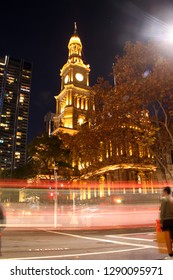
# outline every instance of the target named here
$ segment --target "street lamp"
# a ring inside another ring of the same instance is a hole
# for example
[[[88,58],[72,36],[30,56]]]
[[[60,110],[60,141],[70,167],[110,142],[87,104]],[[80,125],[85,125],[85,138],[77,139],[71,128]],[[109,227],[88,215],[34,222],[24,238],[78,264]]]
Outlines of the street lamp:
[[[169,27],[166,32],[165,35],[165,40],[169,42],[169,43],[173,43],[173,27]]]
[[[54,226],[56,229],[57,225],[57,208],[58,204],[57,199],[57,173],[58,167],[56,167],[56,163],[54,161],[54,174],[55,188],[54,203]]]

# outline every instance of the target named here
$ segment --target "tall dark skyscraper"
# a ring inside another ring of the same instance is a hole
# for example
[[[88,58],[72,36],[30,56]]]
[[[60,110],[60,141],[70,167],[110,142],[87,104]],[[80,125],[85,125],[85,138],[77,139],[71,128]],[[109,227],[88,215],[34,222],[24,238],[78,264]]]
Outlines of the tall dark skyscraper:
[[[27,143],[28,121],[29,108],[31,85],[32,68],[32,64],[27,62],[23,60],[15,59],[8,56],[0,57],[0,170],[5,170],[9,169],[12,171],[16,168],[21,166],[26,163],[26,147]]]

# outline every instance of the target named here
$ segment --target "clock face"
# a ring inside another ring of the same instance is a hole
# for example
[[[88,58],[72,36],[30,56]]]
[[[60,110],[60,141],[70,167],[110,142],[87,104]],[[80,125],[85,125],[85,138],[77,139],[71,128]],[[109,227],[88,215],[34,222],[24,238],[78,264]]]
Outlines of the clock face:
[[[82,74],[80,73],[76,73],[76,75],[75,76],[78,81],[83,81],[84,78]]]
[[[69,77],[70,76],[66,75],[64,80],[65,84],[69,81]]]

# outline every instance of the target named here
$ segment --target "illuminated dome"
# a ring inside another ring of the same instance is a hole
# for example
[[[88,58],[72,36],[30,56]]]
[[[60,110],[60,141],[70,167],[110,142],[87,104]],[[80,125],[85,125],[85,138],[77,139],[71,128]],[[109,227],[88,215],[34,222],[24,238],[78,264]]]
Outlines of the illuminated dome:
[[[74,26],[74,33],[70,39],[69,42],[68,47],[69,49],[72,44],[77,44],[81,45],[82,48],[82,44],[80,39],[77,33],[77,26],[75,21]]]
[[[70,39],[69,42],[68,47],[69,49],[71,45],[74,44],[80,44],[82,47],[82,44],[80,38],[78,37],[79,36],[74,34]]]
[[[78,57],[78,58],[80,57],[81,59],[82,48],[82,44],[80,39],[77,33],[77,26],[75,22],[74,24],[74,32],[72,36],[69,41],[68,47],[69,51],[69,58],[73,58]]]

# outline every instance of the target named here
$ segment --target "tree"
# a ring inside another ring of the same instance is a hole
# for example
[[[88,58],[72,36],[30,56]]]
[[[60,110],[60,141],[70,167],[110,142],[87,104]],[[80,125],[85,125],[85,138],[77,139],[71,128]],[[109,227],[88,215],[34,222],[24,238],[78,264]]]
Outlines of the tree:
[[[61,139],[56,136],[51,136],[50,138],[47,134],[43,134],[41,135],[36,137],[28,146],[28,154],[30,157],[32,161],[35,170],[37,174],[46,174],[50,176],[55,173],[54,172],[54,164],[55,162],[59,169],[60,168],[65,170],[68,167],[70,167],[69,158],[69,152],[63,145],[63,143]]]
[[[78,163],[81,168],[81,174],[90,172],[91,174],[98,169],[112,164],[131,163],[147,163],[151,163],[151,158],[149,161],[148,157],[141,159],[138,152],[138,145],[147,146],[154,142],[154,134],[155,132],[147,116],[143,112],[142,114],[141,104],[135,103],[136,99],[134,99],[132,94],[131,100],[125,100],[122,92],[117,90],[115,86],[110,85],[110,83],[102,78],[98,78],[98,82],[92,89],[95,96],[95,107],[96,109],[91,116],[90,123],[83,125],[75,136],[64,136],[63,140],[67,143],[70,150],[71,150],[72,156]],[[136,152],[133,155],[128,151],[133,148]]]
[[[155,131],[154,142],[149,145],[150,151],[161,170],[165,179],[173,179],[173,177],[168,167],[170,162],[169,156],[170,152],[173,148],[173,128],[172,123],[173,101],[173,97],[172,93],[173,87],[173,57],[172,52],[165,46],[151,42],[144,43],[138,42],[134,44],[128,42],[125,46],[124,51],[124,55],[121,57],[116,57],[116,61],[114,65],[114,72],[116,76],[116,84],[117,90],[123,95],[125,94],[128,98],[135,97],[137,104],[141,106],[144,110],[148,110],[151,123]]]
[[[34,170],[34,166],[32,161],[27,162],[24,166],[18,167],[18,168],[13,170],[12,174],[11,175],[9,170],[9,177],[12,176],[14,178],[27,179],[35,177],[37,174],[37,172],[35,168]]]

